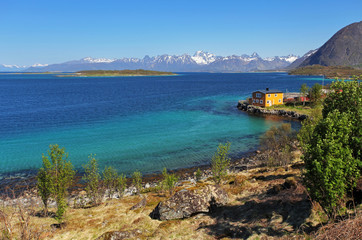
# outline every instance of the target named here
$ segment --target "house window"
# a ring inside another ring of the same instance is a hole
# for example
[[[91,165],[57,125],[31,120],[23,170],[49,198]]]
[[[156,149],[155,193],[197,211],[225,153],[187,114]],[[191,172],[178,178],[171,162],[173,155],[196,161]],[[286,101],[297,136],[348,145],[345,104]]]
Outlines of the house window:
[[[264,103],[263,102],[263,100],[260,100],[260,104]]]
[[[278,103],[281,103],[281,99],[277,100],[280,102]]]
[[[256,99],[256,103],[259,103],[259,99]]]
[[[268,94],[268,97],[271,97],[271,94]]]
[[[275,97],[277,97],[277,94],[275,94]]]
[[[253,99],[253,103],[255,103],[255,99]]]
[[[270,100],[267,100],[267,104],[270,104]]]
[[[256,98],[261,98],[261,93],[256,93]]]

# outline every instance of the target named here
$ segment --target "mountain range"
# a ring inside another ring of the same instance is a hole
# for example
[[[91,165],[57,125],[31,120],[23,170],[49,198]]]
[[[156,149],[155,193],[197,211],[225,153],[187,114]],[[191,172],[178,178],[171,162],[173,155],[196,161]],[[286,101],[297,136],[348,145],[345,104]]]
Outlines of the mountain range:
[[[79,60],[75,60],[57,64],[43,65],[34,65],[27,68],[15,66],[3,65],[0,71],[14,71],[37,72],[57,71],[62,72],[72,72],[84,70],[104,70],[141,69],[162,71],[185,72],[241,72],[267,70],[274,70],[284,68],[288,66],[298,58],[298,56],[292,55],[277,57],[261,58],[256,52],[251,55],[244,54],[240,56],[236,55],[228,56],[217,56],[211,53],[201,51],[197,51],[194,55],[182,54],[184,55],[169,55],[165,54],[154,57],[145,56],[144,58],[122,58],[118,59],[96,58],[87,57]]]

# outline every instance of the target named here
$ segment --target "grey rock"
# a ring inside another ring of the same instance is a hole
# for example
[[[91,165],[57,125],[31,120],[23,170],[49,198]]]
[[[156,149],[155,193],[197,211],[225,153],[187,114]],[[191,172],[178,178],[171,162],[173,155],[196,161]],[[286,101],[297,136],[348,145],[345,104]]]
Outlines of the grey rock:
[[[165,201],[159,203],[150,215],[154,219],[166,220],[187,218],[194,214],[210,212],[213,207],[227,204],[228,200],[228,196],[226,192],[217,186],[209,185],[203,188],[191,190],[184,189],[174,194],[172,197]]]

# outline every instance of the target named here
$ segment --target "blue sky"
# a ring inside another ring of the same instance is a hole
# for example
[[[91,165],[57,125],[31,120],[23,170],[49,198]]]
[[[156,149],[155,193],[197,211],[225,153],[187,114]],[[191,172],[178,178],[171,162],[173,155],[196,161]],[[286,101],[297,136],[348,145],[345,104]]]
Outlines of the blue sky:
[[[0,64],[12,64],[27,65],[37,63],[58,63],[90,56],[112,58],[153,56],[166,53],[178,55],[185,53],[192,54],[198,50],[208,51],[217,55],[248,54],[256,52],[263,57],[286,55],[290,53],[302,55],[308,51],[319,47],[341,28],[351,23],[362,20],[362,0],[338,0],[256,0],[252,1],[234,0],[213,1],[193,0],[135,0],[131,1],[111,0],[94,1],[88,0],[0,0]]]

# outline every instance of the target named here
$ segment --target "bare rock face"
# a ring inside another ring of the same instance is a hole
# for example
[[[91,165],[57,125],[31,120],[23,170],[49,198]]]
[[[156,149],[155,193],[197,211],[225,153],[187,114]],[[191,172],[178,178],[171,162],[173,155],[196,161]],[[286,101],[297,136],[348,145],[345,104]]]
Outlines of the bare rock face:
[[[154,219],[166,220],[187,218],[194,214],[204,212],[210,212],[214,206],[218,206],[225,205],[228,201],[228,197],[226,192],[219,187],[211,185],[209,185],[200,189],[188,190],[184,189],[176,193],[170,198],[164,202],[160,202],[150,215]]]

